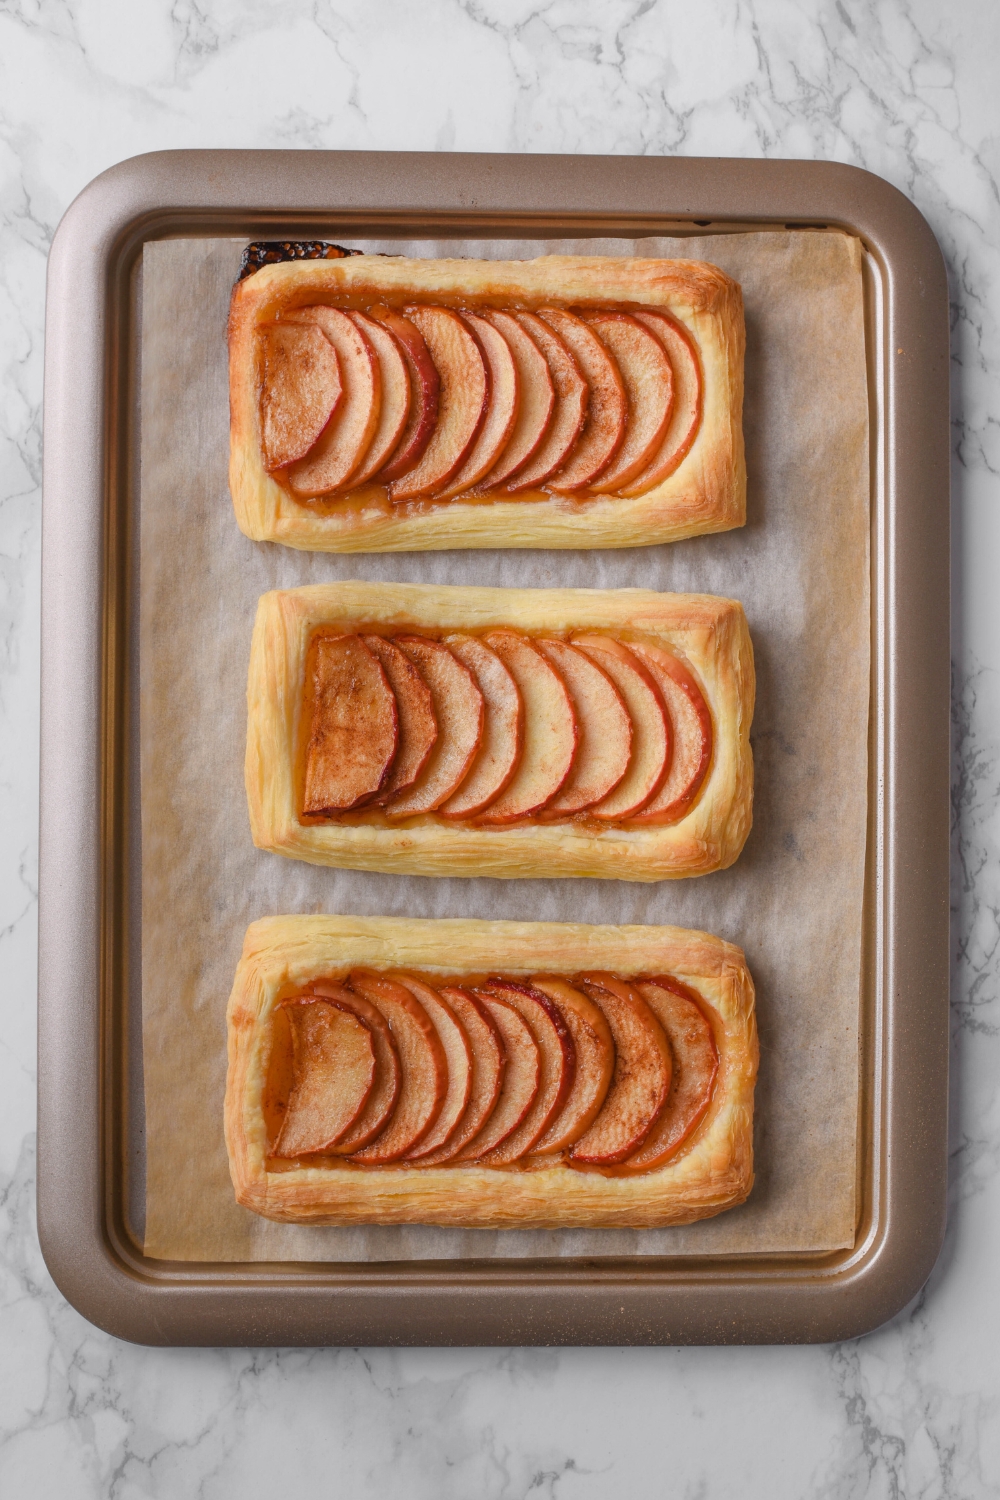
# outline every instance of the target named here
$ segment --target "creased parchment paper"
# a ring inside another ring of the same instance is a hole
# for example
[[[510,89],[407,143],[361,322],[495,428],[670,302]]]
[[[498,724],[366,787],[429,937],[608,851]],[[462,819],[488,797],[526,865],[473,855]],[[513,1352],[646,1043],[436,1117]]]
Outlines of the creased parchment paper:
[[[868,416],[860,246],[840,232],[780,232],[672,240],[364,245],[415,255],[479,254],[502,259],[558,251],[685,257],[714,261],[743,284],[748,332],[745,422],[749,476],[747,527],[667,546],[618,552],[469,552],[349,556],[312,555],[247,540],[237,529],[227,489],[228,422],[225,324],[242,244],[229,239],[147,243],[143,261],[141,547],[142,1016],[147,1153],[146,1254],[182,1260],[355,1260],[829,1250],[854,1242],[862,896],[866,825],[869,675]],[[716,933],[744,947],[757,987],[761,1056],[756,1119],[757,1182],[748,1204],[699,1225],[656,1231],[452,1231],[427,1227],[346,1229],[273,1225],[234,1204],[223,1138],[226,1004],[246,925],[267,913],[319,912],[679,924]],[[248,649],[257,598],[265,590],[339,578],[518,586],[640,587],[717,593],[741,599],[749,618],[758,672],[755,826],[743,855],[729,872],[652,886],[613,882],[444,880],[325,870],[257,851],[250,840],[242,779]]]

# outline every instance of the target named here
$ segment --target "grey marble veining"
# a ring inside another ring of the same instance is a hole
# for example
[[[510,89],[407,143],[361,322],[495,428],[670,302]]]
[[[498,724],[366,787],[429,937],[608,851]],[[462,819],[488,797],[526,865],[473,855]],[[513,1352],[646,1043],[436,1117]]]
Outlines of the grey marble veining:
[[[1000,617],[996,581],[1000,532],[1000,152],[996,86],[1000,9],[990,0],[702,0],[441,0],[332,3],[299,0],[0,0],[0,973],[0,1493],[77,1497],[259,1497],[281,1494],[434,1497],[770,1497],[973,1499],[1000,1494],[1000,1296],[994,1271],[1000,1222],[1000,1011],[996,962],[1000,931]],[[867,1339],[835,1347],[743,1350],[151,1351],[119,1344],[91,1328],[58,1297],[45,1272],[34,1235],[33,1157],[40,416],[45,252],[61,212],[93,175],[124,156],[167,146],[301,146],[825,157],[863,164],[903,188],[927,216],[950,263],[954,336],[955,946],[952,1219],[944,1254],[926,1290],[894,1323]]]

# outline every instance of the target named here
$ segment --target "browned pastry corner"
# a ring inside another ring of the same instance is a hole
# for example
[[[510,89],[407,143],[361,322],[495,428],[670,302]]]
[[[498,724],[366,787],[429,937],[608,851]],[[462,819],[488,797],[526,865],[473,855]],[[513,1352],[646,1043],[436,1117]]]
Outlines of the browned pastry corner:
[[[239,525],[249,537],[315,550],[352,551],[497,546],[610,547],[652,544],[744,524],[745,474],[742,431],[744,328],[740,288],[716,267],[700,262],[556,255],[515,262],[366,256],[326,247],[318,258],[291,258],[295,246],[260,246],[257,269],[234,287],[229,320],[231,440],[230,485]]]
[[[670,928],[333,917],[265,918],[248,930],[228,1009],[229,1057],[225,1120],[232,1178],[239,1203],[272,1219],[325,1224],[414,1223],[499,1228],[669,1225],[708,1216],[744,1201],[752,1185],[753,1093],[758,1059],[752,985],[741,951],[709,935]]]

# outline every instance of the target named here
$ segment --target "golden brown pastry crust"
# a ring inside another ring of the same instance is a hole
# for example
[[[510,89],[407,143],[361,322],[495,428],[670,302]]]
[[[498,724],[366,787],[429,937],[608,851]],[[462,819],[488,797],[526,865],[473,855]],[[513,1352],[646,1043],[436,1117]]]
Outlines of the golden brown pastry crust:
[[[277,541],[303,549],[342,552],[484,547],[609,548],[659,543],[744,525],[746,480],[742,427],[743,371],[745,337],[741,288],[716,267],[705,263],[635,258],[548,256],[526,261],[436,260],[358,256],[335,260],[295,261],[265,267],[234,288],[229,321],[231,437],[230,486],[239,527],[252,539]],[[332,502],[302,503],[265,471],[261,461],[256,327],[294,308],[321,302],[360,307],[381,300],[397,306],[415,300],[473,310],[478,306],[665,309],[687,329],[700,353],[704,385],[703,415],[697,437],[679,467],[660,484],[639,497],[562,498],[538,489],[511,499],[391,505],[382,485],[369,484]]]
[[[225,1107],[226,1140],[237,1201],[259,1214],[277,1220],[317,1224],[408,1223],[493,1228],[658,1227],[708,1217],[745,1200],[753,1183],[752,1148],[753,1093],[758,1057],[753,986],[741,950],[710,935],[676,928],[329,916],[266,917],[248,929],[228,1008],[228,1073]],[[530,1168],[487,1168],[474,1164],[420,1169],[399,1164],[375,1170],[350,1164],[269,1171],[262,1096],[269,1058],[270,1017],[279,1001],[318,978],[343,977],[353,967],[417,970],[430,979],[502,968],[505,974],[574,974],[583,969],[611,970],[627,978],[670,972],[704,1000],[721,1062],[710,1109],[676,1157],[654,1171],[628,1177],[576,1170],[557,1162]]]
[[[252,835],[259,847],[318,864],[421,875],[519,877],[582,876],[647,881],[690,876],[726,867],[736,859],[751,827],[753,778],[749,735],[755,687],[752,648],[742,607],[736,602],[711,596],[662,594],[644,590],[525,590],[345,582],[269,593],[260,598],[252,642],[248,686],[248,732],[245,775]],[[603,630],[624,641],[648,639],[673,651],[692,667],[713,716],[713,759],[698,798],[684,818],[668,826],[595,826],[593,822],[531,823],[505,827],[454,826],[432,814],[406,820],[400,827],[338,821],[307,825],[300,822],[296,771],[302,734],[305,655],[313,629],[322,624],[388,626],[395,631],[480,631],[508,625],[529,634]]]

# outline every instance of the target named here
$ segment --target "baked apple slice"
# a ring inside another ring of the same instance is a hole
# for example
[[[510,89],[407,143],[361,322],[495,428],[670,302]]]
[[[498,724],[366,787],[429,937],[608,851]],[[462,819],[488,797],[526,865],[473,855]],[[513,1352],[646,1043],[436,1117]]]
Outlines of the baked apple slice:
[[[587,1131],[571,1148],[570,1161],[580,1164],[610,1166],[622,1162],[642,1145],[657,1121],[668,1096],[673,1066],[669,1043],[652,1009],[635,988],[610,974],[596,973],[579,977],[579,986],[603,1010],[614,1038],[616,1057],[613,1080],[602,1108]]]
[[[438,728],[430,689],[409,657],[390,640],[379,636],[364,636],[363,642],[380,663],[395,697],[398,717],[398,746],[389,775],[376,800],[381,803],[412,786],[427,763],[438,737]]]
[[[321,636],[311,644],[307,681],[311,703],[310,732],[306,758],[303,815],[326,817],[362,805],[380,790],[388,778],[398,745],[397,702],[381,665],[357,635]]]
[[[640,983],[636,986],[657,1017],[669,1040],[675,1064],[670,1093],[658,1121],[642,1146],[624,1163],[630,1169],[646,1171],[658,1166],[673,1156],[688,1139],[704,1117],[711,1101],[719,1066],[719,1057],[711,1026],[690,990],[670,975]]]
[[[531,1030],[518,1011],[501,999],[485,993],[477,993],[477,998],[494,1023],[503,1043],[506,1062],[499,1096],[489,1117],[480,1131],[453,1159],[458,1161],[477,1160],[490,1154],[512,1135],[531,1109],[538,1090],[540,1070],[539,1050]]]
[[[379,974],[363,970],[351,972],[348,984],[350,989],[373,1004],[388,1022],[400,1061],[401,1081],[395,1109],[386,1127],[371,1143],[352,1154],[350,1160],[372,1164],[384,1164],[398,1160],[415,1147],[429,1131],[439,1115],[446,1095],[448,1078],[446,1056],[436,1030],[425,1010],[409,990]]]
[[[562,467],[547,481],[547,487],[557,492],[571,492],[588,486],[609,462],[620,446],[624,436],[628,409],[625,388],[617,366],[602,342],[580,317],[560,309],[541,309],[539,316],[554,329],[573,354],[588,386],[587,416],[579,436]]]
[[[380,375],[381,400],[378,423],[363,461],[351,478],[352,488],[367,482],[383,465],[398,446],[408,419],[410,407],[410,381],[405,359],[397,341],[383,325],[359,311],[352,311],[347,314],[365,336],[375,352]]]
[[[395,502],[427,496],[442,488],[463,462],[486,415],[489,391],[487,368],[478,344],[467,326],[455,312],[442,307],[415,306],[406,308],[406,316],[416,327],[428,347],[440,379],[437,423],[419,462],[390,483],[390,497]]]
[[[587,414],[588,387],[575,358],[565,343],[543,319],[534,313],[520,312],[515,315],[541,350],[548,366],[555,393],[555,407],[549,426],[541,443],[526,465],[520,468],[507,487],[512,494],[541,484],[565,462],[581,431]]]
[[[453,1011],[437,992],[421,980],[405,973],[389,976],[407,989],[421,1004],[435,1027],[447,1060],[447,1088],[440,1112],[430,1130],[406,1156],[406,1160],[418,1160],[442,1148],[454,1132],[468,1105],[472,1078],[472,1061],[470,1045],[464,1029]]]
[[[435,499],[445,499],[470,489],[494,466],[511,436],[519,411],[520,395],[518,373],[510,347],[498,330],[484,318],[472,313],[463,313],[464,317],[478,343],[485,362],[489,378],[488,406],[485,418],[467,456],[444,488],[435,492]]]
[[[501,795],[478,816],[488,823],[509,823],[541,810],[560,790],[572,770],[577,744],[576,718],[566,686],[557,671],[531,643],[516,632],[498,628],[485,637],[486,643],[499,657],[518,687],[523,706],[524,742],[516,772]]]
[[[380,306],[368,309],[368,317],[383,326],[397,342],[407,367],[409,390],[409,406],[407,420],[396,448],[377,476],[378,482],[387,483],[414,468],[422,457],[437,426],[439,405],[440,379],[423,337],[413,323],[394,310]]]
[[[510,437],[497,463],[481,482],[480,490],[493,490],[505,484],[539,449],[547,432],[555,406],[555,390],[546,360],[539,347],[513,314],[500,311],[491,311],[483,315],[501,334],[510,348],[517,371],[519,394],[518,412]]]
[[[553,1117],[546,1131],[534,1145],[532,1154],[552,1154],[564,1150],[578,1141],[595,1119],[605,1100],[613,1077],[615,1061],[614,1041],[607,1020],[598,1006],[578,989],[557,977],[532,977],[531,986],[550,997],[560,1011],[574,1040],[576,1066],[572,1085],[561,1110]]]
[[[668,772],[671,750],[670,721],[653,675],[620,643],[606,636],[581,635],[573,638],[573,645],[585,653],[609,675],[624,702],[632,724],[632,758],[625,776],[608,796],[588,809],[589,815],[608,821],[628,817],[651,801]]]
[[[361,1113],[331,1149],[332,1155],[345,1155],[365,1146],[382,1131],[394,1110],[400,1088],[400,1070],[399,1059],[389,1026],[382,1014],[371,1002],[339,985],[328,981],[316,981],[312,987],[313,992],[322,997],[330,999],[359,1017],[368,1027],[371,1033],[375,1056],[375,1076],[372,1090]]]
[[[560,1010],[547,995],[527,984],[493,977],[480,995],[501,999],[516,1010],[529,1027],[538,1049],[539,1061],[538,1087],[532,1104],[516,1129],[488,1155],[479,1157],[492,1166],[512,1163],[531,1151],[563,1106],[572,1086],[576,1064],[573,1037]]]
[[[500,1094],[506,1065],[506,1055],[501,1035],[487,1008],[469,992],[459,987],[444,986],[439,993],[462,1023],[469,1041],[472,1064],[471,1088],[467,1107],[456,1129],[443,1147],[419,1159],[419,1166],[431,1166],[455,1159],[475,1138],[491,1116]]]
[[[533,642],[558,671],[570,694],[578,726],[577,750],[571,773],[558,793],[545,807],[544,817],[569,816],[582,811],[607,796],[622,780],[628,770],[632,753],[632,724],[621,697],[610,677],[595,660],[566,642],[553,639],[537,639]]]
[[[454,794],[463,780],[477,752],[482,735],[484,712],[482,696],[470,671],[440,642],[414,636],[396,638],[395,643],[414,663],[430,690],[439,736],[423,769],[411,787],[386,807],[387,816],[402,817],[433,811]]]
[[[288,314],[284,321],[318,326],[336,351],[343,385],[343,395],[319,439],[306,456],[288,468],[287,477],[293,493],[305,497],[323,496],[344,487],[362,463],[377,429],[381,405],[381,374],[374,350],[362,331],[344,311],[328,306],[314,306]]]
[[[375,1057],[370,1029],[356,1015],[333,1002],[310,996],[286,1002],[283,1006],[290,1028],[292,1047],[292,1086],[282,1124],[271,1155],[286,1159],[327,1150],[342,1136],[360,1114],[372,1089],[375,1072]]]
[[[453,796],[437,810],[442,816],[452,818],[472,818],[497,798],[513,777],[521,756],[523,741],[523,715],[521,697],[513,678],[494,651],[476,636],[452,635],[445,638],[445,645],[472,673],[482,695],[484,707],[484,724],[479,748],[469,770]]]
[[[712,719],[707,703],[691,672],[670,652],[658,646],[646,643],[636,643],[630,647],[635,657],[652,673],[666,703],[672,726],[673,754],[668,775],[652,800],[633,816],[637,821],[650,824],[663,824],[677,821],[688,812],[704,783],[711,763],[713,743]]]
[[[663,345],[646,327],[629,314],[614,312],[587,314],[587,320],[610,350],[621,372],[628,399],[628,417],[622,444],[610,463],[589,486],[596,493],[616,492],[645,469],[661,444],[668,425],[673,405],[673,371]]]
[[[342,384],[336,351],[319,326],[278,323],[263,327],[260,336],[262,363],[261,398],[261,426],[264,467],[271,473],[304,457],[319,438],[342,396]]]
[[[658,338],[666,350],[674,374],[674,402],[672,414],[660,447],[647,466],[621,493],[628,496],[639,495],[661,482],[677,469],[693,444],[702,418],[703,396],[701,364],[697,351],[689,334],[673,319],[664,313],[634,312],[634,316]]]

